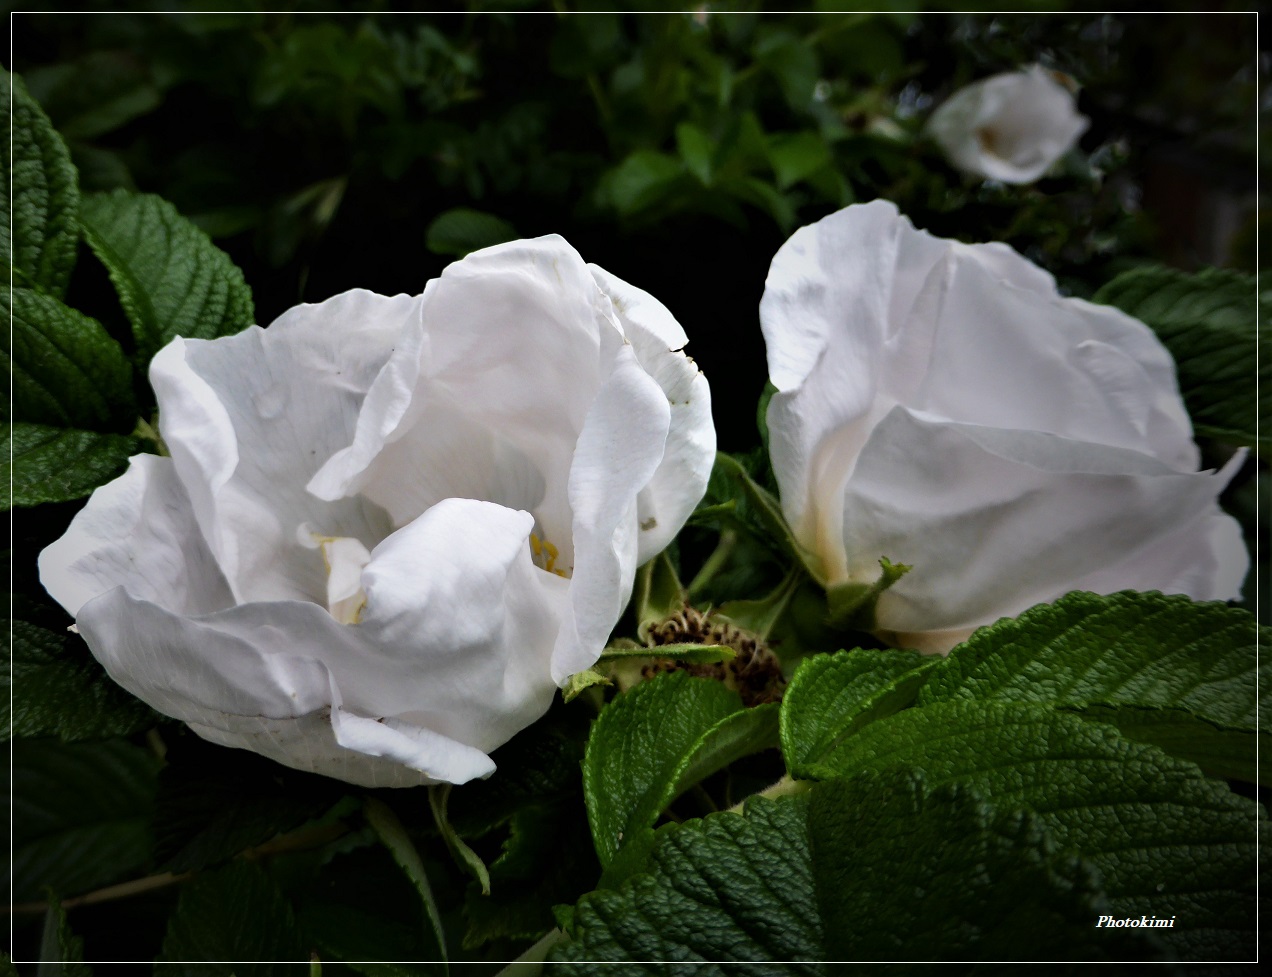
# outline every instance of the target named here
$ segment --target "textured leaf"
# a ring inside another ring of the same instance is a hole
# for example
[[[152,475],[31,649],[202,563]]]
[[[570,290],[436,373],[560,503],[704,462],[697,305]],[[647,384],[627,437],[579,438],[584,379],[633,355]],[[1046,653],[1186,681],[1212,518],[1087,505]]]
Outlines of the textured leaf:
[[[325,815],[347,796],[347,786],[330,779],[292,770],[248,752],[215,746],[191,735],[170,736],[166,765],[160,774],[153,826],[158,867],[176,873],[210,867]]]
[[[807,827],[807,798],[800,797],[779,802],[753,801],[744,818],[727,812],[661,830],[649,872],[628,880],[622,887],[584,895],[574,911],[573,939],[557,946],[550,958],[578,963],[550,968],[554,976],[579,977],[597,972],[591,961],[607,961],[606,973],[630,974],[658,972],[647,966],[612,966],[618,961],[749,961],[748,965],[685,967],[697,977],[715,974],[813,975],[826,972],[818,964],[775,962],[818,959],[824,939],[814,888]],[[753,965],[773,961],[761,971]]]
[[[45,739],[12,742],[13,852],[13,900],[20,902],[43,898],[46,885],[59,896],[71,896],[128,878],[148,860],[151,848],[149,825],[158,760],[149,752],[122,740],[67,744]]]
[[[940,661],[912,651],[857,649],[832,655],[816,655],[802,661],[785,692],[781,708],[781,745],[788,770],[796,777],[806,776],[811,765],[829,762],[844,740],[865,725],[912,704],[920,687]]]
[[[501,854],[490,865],[491,894],[483,895],[475,883],[468,886],[464,909],[468,926],[463,945],[472,949],[494,939],[534,940],[554,927],[553,905],[573,902],[583,893],[594,888],[601,869],[593,850],[583,805],[575,798],[570,801],[527,806],[513,816]]]
[[[418,894],[433,941],[430,955],[441,961],[448,959],[445,937],[430,883],[423,863],[401,822],[388,805],[373,797],[366,797],[364,801],[364,812],[368,822],[378,838],[391,854],[395,862],[407,877]]]
[[[1147,267],[1126,272],[1104,286],[1093,296],[1095,301],[1114,305],[1150,325],[1176,360],[1180,387],[1197,433],[1241,445],[1255,445],[1264,452],[1272,445],[1267,433],[1255,440],[1260,420],[1265,433],[1272,418],[1272,361],[1257,354],[1258,338],[1268,314],[1268,302],[1257,295],[1254,278],[1234,271],[1210,268],[1194,275],[1162,267]]]
[[[492,214],[467,208],[454,208],[441,214],[430,223],[426,231],[426,248],[435,254],[462,257],[474,251],[516,239],[518,235],[514,227],[507,221]]]
[[[138,362],[144,364],[174,336],[208,339],[236,333],[254,322],[253,300],[240,270],[204,233],[158,196],[117,191],[86,196],[81,204],[81,222],[85,238],[108,270],[137,339]]]
[[[67,920],[65,911],[55,895],[50,902],[45,918],[39,957],[40,962],[36,977],[91,977],[92,970],[84,962],[83,940],[74,934]]]
[[[738,758],[776,744],[776,709],[768,706],[743,711],[739,696],[718,683],[678,672],[660,675],[633,688],[608,706],[594,724],[583,764],[583,785],[593,837],[602,865],[608,866],[624,843],[651,827],[665,808],[686,788]]]
[[[920,778],[903,770],[820,785],[802,797],[751,801],[742,817],[730,812],[660,829],[648,871],[618,888],[584,895],[575,909],[570,938],[555,950],[556,959],[581,963],[552,969],[568,977],[589,972],[585,961],[683,961],[696,975],[836,974],[839,965],[813,963],[822,960],[966,960],[1152,958],[1142,940],[1098,931],[1091,925],[1103,906],[1096,876],[1077,858],[1053,855],[1041,826],[1027,814],[1001,810],[965,787],[926,789]],[[635,965],[618,973],[649,973]]]
[[[1077,592],[980,630],[950,654],[920,691],[919,704],[949,700],[1012,701],[1081,709],[1092,706],[1109,707],[1092,712],[1092,717],[1124,727],[1124,732],[1220,772],[1255,780],[1256,708],[1272,710],[1272,665],[1259,665],[1257,646],[1269,639],[1248,611],[1218,602],[1195,602],[1184,596],[1129,592],[1106,596]],[[1272,739],[1263,736],[1264,749],[1272,747]]]
[[[829,782],[811,792],[809,812],[810,855],[825,940],[826,960],[1097,960],[1113,958],[1149,959],[1161,955],[1123,931],[1099,931],[1091,924],[1107,911],[1097,875],[1076,856],[1056,855],[1037,817],[1002,807],[962,785],[929,790],[912,771],[896,770],[882,776],[861,775],[847,782]]]
[[[1121,738],[1113,727],[1092,723],[1070,714],[1038,706],[958,701],[907,710],[862,728],[817,774],[827,779],[863,769],[917,768],[933,786],[962,783],[985,793],[998,806],[1020,806],[1034,813],[1062,851],[1079,854],[1096,866],[1108,894],[1111,915],[1178,917],[1175,928],[1158,932],[1177,954],[1192,959],[1246,959],[1253,953],[1255,926],[1254,885],[1256,870],[1255,830],[1262,816],[1253,803],[1230,792],[1224,783],[1205,777],[1195,765],[1168,756],[1155,747]]]
[[[67,149],[42,110],[30,96],[19,78],[6,71],[0,71],[4,86],[0,93],[5,131],[12,135],[12,157],[4,153],[5,169],[0,175],[5,197],[0,212],[0,259],[13,270],[15,284],[33,286],[56,296],[63,295],[75,261],[78,238],[77,213],[79,194],[77,180]]]
[[[404,874],[396,868],[387,849],[377,844],[338,854],[320,868],[314,879],[299,892],[298,919],[323,961],[345,961],[351,969],[371,977],[442,977],[448,968],[442,963],[395,963],[391,961],[428,961],[436,954],[432,936],[421,922],[418,896]]]
[[[556,706],[541,720],[520,733],[493,753],[497,771],[489,778],[472,782],[452,789],[448,801],[448,816],[456,831],[467,837],[482,835],[505,821],[527,805],[576,799],[581,792],[581,764],[590,723],[589,710],[569,709]]]
[[[288,962],[306,960],[309,955],[301,940],[291,908],[268,875],[256,864],[240,861],[198,876],[184,887],[169,922],[160,955],[154,969],[155,977],[227,977],[308,977],[308,963]]]
[[[0,483],[5,493],[4,508],[68,501],[86,496],[122,472],[131,456],[143,452],[143,442],[135,437],[43,425],[16,423],[9,426],[0,447]]]
[[[11,734],[20,737],[58,736],[65,740],[84,740],[126,735],[152,727],[161,717],[117,685],[88,653],[80,638],[73,643],[67,637],[23,621],[13,621],[9,668],[0,668],[0,722],[5,740]]]
[[[13,324],[9,343],[5,344],[12,375],[12,415],[15,420],[63,426],[104,430],[135,419],[136,410],[132,388],[132,371],[121,347],[97,321],[70,308],[59,300],[27,288],[0,286],[0,314]]]

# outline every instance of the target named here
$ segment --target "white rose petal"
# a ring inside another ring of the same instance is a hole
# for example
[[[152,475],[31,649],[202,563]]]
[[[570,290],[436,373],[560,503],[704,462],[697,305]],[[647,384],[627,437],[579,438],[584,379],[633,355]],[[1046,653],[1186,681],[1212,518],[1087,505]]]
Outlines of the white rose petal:
[[[973,174],[1015,184],[1030,183],[1038,179],[1074,146],[1090,121],[1077,112],[1073,94],[1047,70],[1035,64],[1026,69],[982,79],[957,91],[933,113],[926,129],[956,167]]]
[[[774,258],[760,310],[774,394],[768,410],[771,455],[785,514],[828,586],[876,581],[882,556],[914,568],[879,597],[875,617],[881,635],[926,650],[946,650],[976,627],[1074,590],[1161,589],[1203,599],[1236,598],[1249,561],[1234,520],[1220,513],[1215,500],[1244,459],[1240,453],[1220,473],[1196,472],[1198,455],[1169,354],[1145,325],[1115,309],[1059,296],[1050,277],[1002,245],[966,245],[918,232],[886,202],[850,207],[796,233]]]
[[[254,750],[284,763],[371,787],[464,782],[494,770],[489,753],[542,715],[569,674],[593,665],[630,596],[636,565],[673,538],[703,493],[716,449],[707,383],[683,352],[684,333],[658,301],[585,263],[562,239],[551,237],[488,248],[453,265],[420,296],[387,298],[359,290],[291,310],[269,327],[214,341],[175,340],[155,357],[151,372],[170,458],[138,456],[124,476],[97,490],[63,536],[40,555],[44,587],[73,615],[92,652],[121,685],[215,743]]]

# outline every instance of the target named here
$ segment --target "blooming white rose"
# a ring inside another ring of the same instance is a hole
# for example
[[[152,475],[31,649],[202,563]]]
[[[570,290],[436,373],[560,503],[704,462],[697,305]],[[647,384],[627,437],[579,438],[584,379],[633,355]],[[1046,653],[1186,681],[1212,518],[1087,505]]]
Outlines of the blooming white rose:
[[[670,542],[704,491],[716,448],[707,381],[684,353],[685,332],[656,299],[585,262],[556,236],[492,247],[452,265],[419,296],[384,297],[361,290],[292,309],[268,327],[213,341],[176,339],[156,356],[150,369],[169,457],[137,456],[122,477],[97,490],[63,537],[40,554],[41,580],[75,620],[93,653],[120,685],[213,742],[254,750],[286,764],[371,787],[465,782],[495,769],[487,753],[542,715],[566,677],[593,664],[629,598],[636,567]]]
[[[955,166],[973,174],[1017,185],[1037,180],[1074,145],[1090,121],[1077,112],[1073,94],[1041,66],[1034,65],[1025,70],[996,75],[968,85],[952,95],[932,115],[926,128]]]
[[[874,625],[889,640],[923,650],[946,651],[977,627],[1077,589],[1108,593],[1127,588],[1185,593],[1199,600],[1236,598],[1248,563],[1237,521],[1221,513],[1215,500],[1242,460],[1239,454],[1219,473],[1197,473],[1198,455],[1169,354],[1148,327],[1116,309],[1058,295],[1052,278],[1003,244],[963,245],[919,232],[887,202],[849,207],[795,233],[773,260],[760,310],[774,394],[767,411],[771,454],[785,515],[827,586],[876,583],[882,557],[913,568],[879,597]]]

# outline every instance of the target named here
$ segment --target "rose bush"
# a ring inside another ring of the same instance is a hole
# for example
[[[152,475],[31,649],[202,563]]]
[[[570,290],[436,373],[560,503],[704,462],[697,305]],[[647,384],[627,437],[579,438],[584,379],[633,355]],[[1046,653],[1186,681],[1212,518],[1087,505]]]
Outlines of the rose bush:
[[[1242,461],[1239,453],[1220,473],[1196,472],[1199,457],[1169,354],[1147,326],[1115,309],[1060,296],[1050,276],[1002,244],[966,245],[920,233],[887,202],[849,207],[795,233],[773,260],[760,309],[771,380],[777,389],[767,409],[771,456],[785,514],[817,575],[831,588],[873,585],[879,578],[881,557],[913,568],[878,598],[873,627],[895,643],[943,652],[979,626],[1074,590],[1152,589],[1206,599],[1236,598],[1248,563],[1238,523],[1220,512],[1215,500]]]
[[[1036,66],[983,79],[957,91],[934,112],[926,128],[955,166],[972,174],[1015,184],[1029,183],[1038,179],[1075,144],[1088,125],[1088,119],[1077,112],[1073,94],[1042,66]]]
[[[138,455],[123,476],[96,491],[63,537],[40,554],[41,582],[72,615],[94,655],[123,687],[213,742],[255,750],[286,764],[373,787],[464,781],[495,769],[488,753],[545,712],[560,682],[594,663],[629,598],[636,567],[670,542],[703,493],[716,450],[707,381],[681,349],[687,337],[667,309],[648,294],[590,265],[558,236],[491,247],[452,265],[419,296],[384,297],[361,290],[290,310],[271,325],[213,341],[175,340],[154,358],[150,376],[160,404],[160,430],[171,456]]]

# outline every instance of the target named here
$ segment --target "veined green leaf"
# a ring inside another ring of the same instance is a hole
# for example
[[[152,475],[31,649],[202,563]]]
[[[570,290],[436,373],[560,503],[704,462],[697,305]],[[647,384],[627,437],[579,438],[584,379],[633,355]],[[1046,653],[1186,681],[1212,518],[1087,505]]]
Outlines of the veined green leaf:
[[[586,961],[680,960],[696,974],[833,975],[843,965],[816,961],[924,960],[957,961],[997,960],[1152,959],[1158,952],[1137,934],[1093,927],[1104,906],[1096,875],[1079,858],[1055,853],[1037,818],[999,805],[968,787],[930,788],[919,775],[903,770],[858,775],[845,782],[825,783],[802,796],[749,802],[743,815],[725,813],[660,829],[647,872],[631,878],[619,888],[589,893],[575,907],[569,938],[553,949],[552,958],[568,962],[552,969],[568,977],[588,973]]]
[[[198,876],[184,887],[171,917],[154,972],[157,977],[204,977],[228,972],[222,969],[210,969],[206,961],[235,961],[234,977],[305,977],[309,964],[297,962],[308,958],[290,906],[273,881],[258,864],[238,860],[222,868]]]
[[[27,288],[10,289],[0,285],[0,315],[12,324],[11,345],[6,344],[13,382],[12,417],[18,421],[101,430],[117,427],[121,421],[131,424],[137,413],[132,390],[132,370],[121,347],[97,321],[63,304],[60,300]]]
[[[1257,294],[1254,278],[1231,270],[1208,269],[1194,275],[1162,267],[1131,269],[1097,291],[1093,300],[1113,305],[1149,324],[1175,358],[1180,388],[1197,433],[1240,445],[1253,445],[1265,453],[1272,444],[1267,431],[1272,429],[1272,360],[1257,355],[1258,337],[1268,318],[1269,302]],[[1261,421],[1262,436],[1256,439],[1256,426]]]
[[[9,668],[0,666],[0,727],[6,740],[11,732],[18,737],[60,736],[63,740],[82,740],[127,735],[153,726],[159,718],[149,707],[120,688],[88,654],[80,638],[75,639],[79,646],[78,652],[70,647],[67,637],[22,621],[13,621]]]
[[[788,770],[796,777],[805,777],[812,766],[829,762],[847,738],[862,727],[910,705],[940,659],[923,656],[914,651],[859,649],[828,655],[815,655],[801,662],[785,692],[781,708],[781,745]]]
[[[79,196],[77,177],[65,145],[37,103],[30,96],[20,79],[6,71],[0,71],[3,87],[0,93],[5,131],[12,134],[12,158],[4,153],[4,170],[0,175],[4,197],[0,212],[0,260],[14,272],[14,284],[30,286],[60,297],[65,291],[75,260],[79,233],[77,219]]]
[[[1269,638],[1250,612],[1218,602],[1195,602],[1184,596],[1129,592],[1103,596],[1079,591],[977,631],[936,669],[918,697],[920,705],[949,700],[1010,701],[1081,710],[1097,720],[1117,724],[1132,738],[1145,740],[1221,774],[1256,780],[1256,710],[1272,711],[1272,666],[1259,664],[1257,648]],[[1272,743],[1265,731],[1259,735],[1266,750]]]
[[[130,457],[143,451],[143,441],[129,436],[34,424],[16,423],[9,426],[0,445],[0,484],[5,490],[4,508],[68,501],[89,495],[93,490],[121,473]]]
[[[1257,804],[1231,793],[1223,782],[1206,777],[1196,765],[1168,756],[1156,747],[1122,738],[1114,728],[1046,707],[1011,703],[954,701],[905,710],[860,729],[829,762],[811,771],[828,780],[861,770],[919,769],[931,785],[963,784],[982,792],[1000,807],[1020,807],[1036,815],[1061,852],[1078,854],[1093,864],[1103,880],[1112,916],[1176,916],[1176,925],[1157,934],[1183,958],[1214,960],[1249,959],[1253,952],[1256,921],[1254,890],[1257,865],[1255,838],[1262,816]]]
[[[39,964],[36,977],[91,977],[92,972],[83,959],[84,950],[83,940],[74,933],[67,920],[65,911],[57,897],[53,896],[49,901],[49,907],[46,913],[40,948]]]
[[[583,764],[583,785],[593,837],[602,865],[608,867],[623,846],[631,843],[636,836],[647,833],[664,809],[685,789],[735,760],[776,744],[776,707],[765,706],[743,711],[738,695],[718,683],[677,672],[660,675],[633,688],[606,707],[593,726]]]
[[[142,366],[174,336],[208,339],[236,333],[253,323],[254,313],[251,295],[240,270],[204,233],[158,196],[117,191],[86,196],[81,204],[81,222],[84,236],[110,274],[137,340],[138,361]]]
[[[139,870],[152,851],[149,826],[158,760],[150,752],[121,739],[77,744],[44,739],[13,741],[12,791],[14,826],[12,862],[14,900],[20,902],[42,899],[47,886],[60,896],[71,896],[123,880]]]

